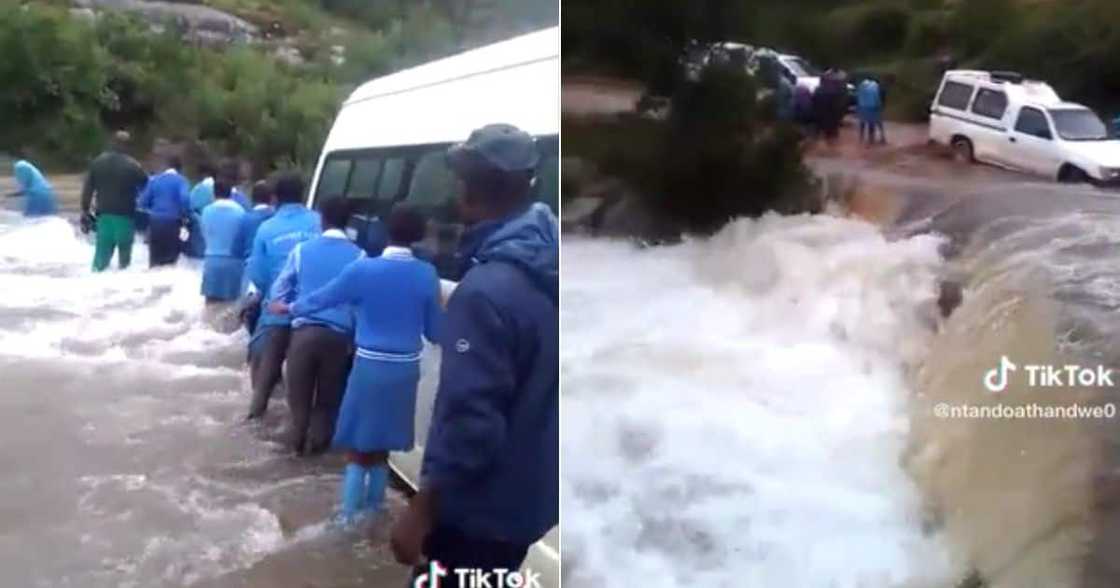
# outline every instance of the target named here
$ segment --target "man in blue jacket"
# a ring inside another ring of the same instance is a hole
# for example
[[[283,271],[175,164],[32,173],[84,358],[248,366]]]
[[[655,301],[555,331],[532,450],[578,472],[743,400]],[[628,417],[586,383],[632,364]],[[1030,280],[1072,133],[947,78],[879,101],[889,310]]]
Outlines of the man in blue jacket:
[[[287,401],[291,415],[291,447],[297,455],[324,453],[330,446],[350,368],[354,334],[354,313],[349,305],[323,309],[306,315],[295,315],[292,319],[292,332],[287,353],[288,366]],[[290,303],[315,292],[339,276],[346,267],[364,256],[364,251],[349,240],[345,232],[350,213],[347,201],[342,196],[326,199],[320,208],[323,232],[321,236],[296,245],[272,288],[270,299]]]
[[[320,216],[303,205],[304,182],[297,174],[286,174],[277,180],[275,190],[278,208],[272,218],[262,223],[254,238],[247,266],[249,279],[258,292],[262,293],[261,315],[250,341],[250,373],[253,393],[248,419],[263,417],[274,387],[279,381],[290,338],[290,317],[267,312],[270,301],[268,293],[295,246],[320,235]]]
[[[449,161],[465,186],[460,209],[470,226],[459,248],[465,274],[448,302],[439,387],[422,466],[420,490],[392,532],[392,546],[399,562],[415,566],[424,555],[449,569],[518,570],[530,546],[558,522],[559,389],[558,328],[559,253],[557,220],[545,205],[529,203],[532,178],[540,156],[530,135],[510,125],[489,125],[473,132],[467,142],[449,150]],[[457,579],[453,573],[445,578],[454,587]]]
[[[180,232],[185,221],[189,216],[190,204],[189,200],[190,186],[188,180],[178,172],[182,163],[177,156],[168,159],[169,169],[151,178],[146,187],[140,195],[138,208],[148,213],[149,249],[150,267],[175,264],[181,251]]]

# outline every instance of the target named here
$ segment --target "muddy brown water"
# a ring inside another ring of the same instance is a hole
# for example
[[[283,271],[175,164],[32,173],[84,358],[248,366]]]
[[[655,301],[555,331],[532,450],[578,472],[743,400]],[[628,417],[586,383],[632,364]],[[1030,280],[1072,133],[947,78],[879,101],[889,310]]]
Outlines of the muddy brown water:
[[[1013,375],[1006,390],[996,394],[983,387],[983,379],[1005,356],[1018,365],[1075,365],[1120,370],[1120,193],[1084,186],[1065,186],[980,166],[962,166],[918,150],[901,149],[885,157],[815,158],[814,167],[838,186],[852,209],[884,227],[895,238],[928,232],[946,236],[944,278],[963,285],[963,302],[941,326],[920,369],[914,375],[910,447],[903,461],[928,500],[929,524],[947,534],[957,559],[991,587],[1047,586],[1100,587],[1120,585],[1120,571],[1113,558],[1120,536],[1120,513],[1115,500],[1120,483],[1115,474],[1120,463],[1120,418],[994,419],[943,418],[936,415],[940,405],[1031,407],[1119,407],[1120,389],[1110,384],[1087,386],[1076,383],[1044,388],[1031,385],[1024,373]]]
[[[387,542],[388,528],[405,504],[401,493],[390,492],[388,513],[353,532],[330,526],[343,464],[338,456],[304,460],[290,456],[281,442],[288,415],[279,389],[263,425],[242,423],[249,398],[244,362],[246,335],[219,333],[204,320],[197,265],[183,259],[177,267],[148,271],[145,246],[138,242],[132,269],[91,274],[92,244],[64,218],[30,220],[0,210],[0,376],[0,465],[6,473],[0,483],[0,565],[4,586],[57,587],[191,586],[272,588],[405,586],[409,571],[394,563]],[[425,365],[425,386],[433,385],[432,365]]]

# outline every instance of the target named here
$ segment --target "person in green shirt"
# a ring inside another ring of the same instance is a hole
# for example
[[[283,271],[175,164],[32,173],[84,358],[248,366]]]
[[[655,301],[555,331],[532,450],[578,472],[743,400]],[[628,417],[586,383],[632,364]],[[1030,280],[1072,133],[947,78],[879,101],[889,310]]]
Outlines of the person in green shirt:
[[[96,206],[96,245],[92,271],[100,272],[108,267],[115,251],[118,251],[118,264],[122,270],[130,265],[135,231],[135,218],[138,195],[148,182],[148,177],[141,165],[123,151],[130,138],[126,131],[118,131],[108,149],[92,161],[83,186],[81,201],[83,224],[93,223],[93,211]]]

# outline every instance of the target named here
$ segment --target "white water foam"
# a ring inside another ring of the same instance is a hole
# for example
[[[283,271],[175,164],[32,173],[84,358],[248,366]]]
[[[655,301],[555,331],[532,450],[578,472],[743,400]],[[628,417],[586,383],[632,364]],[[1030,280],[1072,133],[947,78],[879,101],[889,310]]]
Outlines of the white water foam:
[[[566,238],[563,251],[562,376],[562,499],[565,581],[576,587],[779,586],[846,588],[943,587],[952,585],[954,571],[944,545],[922,532],[921,503],[915,487],[899,465],[908,429],[906,370],[924,351],[939,266],[938,239],[926,237],[888,243],[873,226],[835,217],[769,217],[734,222],[712,239],[642,250],[628,243]]]

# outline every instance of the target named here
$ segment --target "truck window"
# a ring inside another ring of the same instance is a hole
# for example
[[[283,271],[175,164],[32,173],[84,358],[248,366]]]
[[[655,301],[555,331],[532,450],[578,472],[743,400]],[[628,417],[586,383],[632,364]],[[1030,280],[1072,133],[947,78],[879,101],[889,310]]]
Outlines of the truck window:
[[[973,103],[971,111],[975,114],[994,119],[1001,119],[1006,111],[1008,103],[1007,97],[1004,92],[983,88],[979,90]]]
[[[946,81],[938,98],[938,105],[959,110],[966,110],[974,90],[973,86],[967,84],[951,81]]]
[[[1029,107],[1023,107],[1020,112],[1016,123],[1015,130],[1020,133],[1048,140],[1053,138],[1050,130],[1048,122],[1044,114],[1040,110]]]

